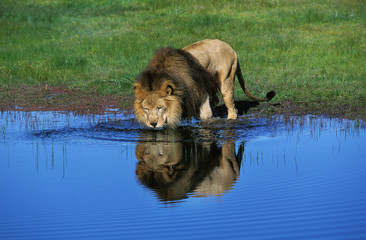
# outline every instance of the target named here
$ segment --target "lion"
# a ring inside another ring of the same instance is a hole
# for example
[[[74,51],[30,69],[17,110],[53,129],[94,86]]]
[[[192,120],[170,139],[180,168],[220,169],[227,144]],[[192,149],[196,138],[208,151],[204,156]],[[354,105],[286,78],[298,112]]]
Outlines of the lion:
[[[236,75],[243,90],[250,98],[258,102],[271,100],[275,95],[274,91],[268,92],[265,98],[256,98],[249,91],[244,82],[236,52],[226,43],[222,41],[206,39],[192,44],[182,49],[177,49],[169,47],[158,50],[150,61],[146,69],[137,76],[134,83],[134,87],[136,99],[134,105],[135,114],[138,121],[151,128],[162,128],[167,126],[173,128],[177,126],[183,117],[191,118],[200,116],[201,120],[206,120],[212,117],[212,109],[219,101],[216,93],[221,92],[225,104],[228,110],[228,119],[237,119],[237,111],[234,101],[234,81]]]
[[[237,77],[241,87],[247,96],[253,100],[259,102],[271,100],[276,94],[273,90],[267,93],[265,98],[258,98],[253,96],[249,91],[244,82],[244,78],[241,71],[237,54],[229,44],[217,39],[204,39],[206,40],[199,41],[183,48],[186,51],[196,58],[200,64],[212,74],[217,77],[220,91],[223,97],[224,102],[228,110],[228,119],[237,119],[237,110],[234,103],[234,86],[235,74]]]
[[[135,114],[138,121],[151,128],[161,128],[166,127],[173,128],[177,126],[183,117],[190,118],[199,116],[203,120],[213,117],[211,107],[218,103],[217,93],[219,89],[219,86],[213,75],[203,68],[191,54],[183,50],[169,47],[158,50],[153,56],[148,65],[136,78],[134,84],[135,95],[136,99],[134,105]]]

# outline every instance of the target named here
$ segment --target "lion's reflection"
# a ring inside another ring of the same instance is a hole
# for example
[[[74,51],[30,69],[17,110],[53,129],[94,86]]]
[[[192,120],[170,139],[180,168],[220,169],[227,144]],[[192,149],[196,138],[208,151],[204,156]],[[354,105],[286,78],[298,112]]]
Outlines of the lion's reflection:
[[[136,173],[141,183],[146,186],[154,190],[159,198],[164,201],[172,201],[182,199],[192,195],[196,196],[219,195],[232,188],[233,184],[239,175],[240,165],[244,149],[244,144],[240,145],[238,153],[235,152],[235,145],[233,141],[227,142],[219,145],[214,142],[203,142],[190,140],[191,133],[184,131],[167,131],[151,132],[140,141],[136,147],[136,156],[139,161],[137,166]]]

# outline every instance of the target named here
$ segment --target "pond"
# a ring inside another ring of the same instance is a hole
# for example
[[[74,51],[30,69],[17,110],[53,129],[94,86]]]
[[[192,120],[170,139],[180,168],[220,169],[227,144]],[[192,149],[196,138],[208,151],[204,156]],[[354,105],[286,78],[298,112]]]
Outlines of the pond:
[[[0,239],[265,239],[366,239],[366,131],[364,122],[309,116],[270,119],[242,118],[236,121],[217,119],[204,123],[198,121],[186,122],[176,130],[153,131],[139,126],[131,116],[121,113],[101,115],[76,115],[65,112],[9,112],[0,112]]]

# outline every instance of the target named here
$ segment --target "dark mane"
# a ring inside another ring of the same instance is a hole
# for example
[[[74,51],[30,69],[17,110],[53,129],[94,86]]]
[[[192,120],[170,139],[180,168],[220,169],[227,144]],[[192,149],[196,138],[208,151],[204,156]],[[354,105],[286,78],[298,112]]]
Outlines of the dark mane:
[[[159,73],[155,71],[147,70],[147,69],[143,71],[136,77],[135,83],[140,83],[145,90],[149,92],[158,91],[161,87],[165,80],[169,79],[174,80],[165,72],[161,72]]]
[[[217,97],[216,94],[219,88],[216,79],[207,70],[203,68],[191,54],[181,49],[175,49],[170,47],[160,49],[156,52],[145,70],[140,73],[136,78],[135,82],[140,83],[146,92],[158,91],[160,88],[167,80],[172,82],[173,88],[172,94],[178,96],[182,99],[183,107],[183,116],[190,118],[192,117],[199,116],[200,111],[200,107],[206,99],[206,96],[202,90],[206,90],[210,96],[210,99],[216,101]]]

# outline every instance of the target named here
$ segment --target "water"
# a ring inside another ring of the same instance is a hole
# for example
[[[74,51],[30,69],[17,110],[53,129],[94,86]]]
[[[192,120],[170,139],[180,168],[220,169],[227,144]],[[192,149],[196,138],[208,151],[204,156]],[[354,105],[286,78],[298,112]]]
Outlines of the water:
[[[3,112],[0,117],[0,239],[332,239],[366,239],[366,170],[366,132],[363,124],[352,121],[310,117],[273,120],[259,119],[244,119],[230,122],[220,119],[204,124],[199,122],[185,123],[177,130],[163,131],[152,131],[142,128],[131,117],[121,114],[81,116],[60,112]]]

